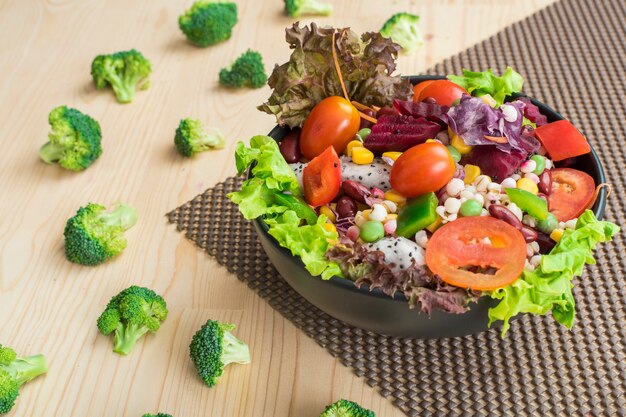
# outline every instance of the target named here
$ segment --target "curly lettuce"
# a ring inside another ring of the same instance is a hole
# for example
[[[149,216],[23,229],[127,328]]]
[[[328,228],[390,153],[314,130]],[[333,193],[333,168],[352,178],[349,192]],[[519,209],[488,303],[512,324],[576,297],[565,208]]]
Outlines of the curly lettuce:
[[[463,69],[463,76],[453,75],[447,75],[449,80],[459,85],[469,92],[471,95],[479,97],[488,94],[495,100],[497,107],[505,102],[506,97],[521,91],[524,81],[522,76],[510,67],[507,67],[504,73],[500,76],[495,75],[491,69],[481,72],[475,72]]]
[[[351,99],[367,105],[384,106],[391,106],[394,98],[409,99],[412,95],[412,86],[408,80],[391,74],[397,69],[395,61],[400,49],[399,45],[375,32],[364,33],[361,37],[348,28],[320,28],[315,23],[301,28],[298,22],[286,30],[286,40],[293,52],[288,62],[274,68],[268,82],[273,91],[268,100],[257,109],[275,115],[279,124],[292,127],[301,126],[313,107],[324,98],[331,96],[343,96],[341,85],[334,64],[332,38],[335,33],[335,48],[341,71],[348,95]]]
[[[501,334],[503,338],[510,326],[509,322],[511,318],[521,313],[529,313],[543,315],[551,311],[553,316],[558,322],[571,329],[573,325],[575,314],[575,302],[572,292],[574,276],[581,275],[586,264],[596,264],[593,251],[598,243],[609,241],[620,230],[618,226],[606,221],[598,221],[591,210],[587,210],[578,219],[575,230],[566,230],[561,239],[549,254],[542,256],[540,265],[533,271],[525,270],[520,278],[511,285],[494,291],[490,293],[491,297],[501,300],[497,306],[489,310],[489,325],[496,321],[500,320],[504,321]]]

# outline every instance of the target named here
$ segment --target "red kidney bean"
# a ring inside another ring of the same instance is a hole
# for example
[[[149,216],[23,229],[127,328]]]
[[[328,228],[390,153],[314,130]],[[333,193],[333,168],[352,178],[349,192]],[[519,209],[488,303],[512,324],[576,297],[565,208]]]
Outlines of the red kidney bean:
[[[354,217],[358,210],[356,202],[352,198],[348,196],[344,195],[345,196],[340,197],[336,204],[335,210],[337,214],[339,219],[343,218]]]
[[[282,155],[288,163],[295,163],[299,162],[301,155],[299,145],[300,128],[296,128],[291,130],[281,141],[279,145],[279,148]]]
[[[537,240],[538,232],[532,228],[524,224],[520,230],[521,234],[523,235],[526,242],[529,243],[533,242]]]
[[[552,186],[552,180],[551,171],[549,170],[545,170],[540,174],[539,179],[538,188],[540,192],[544,193],[546,195],[550,195]]]
[[[373,126],[373,123],[363,118],[362,117],[360,121],[360,125],[359,129],[370,128]],[[376,115],[376,114],[373,110],[369,109],[361,110],[361,114],[362,113],[375,119]]]
[[[434,98],[429,96],[422,100],[422,102],[423,102],[431,104],[437,104],[437,102]]]
[[[550,238],[548,234],[542,232],[538,232],[536,242],[538,243],[539,247],[539,251],[541,254],[545,254],[549,253],[556,244],[556,242]]]
[[[524,225],[522,223],[508,208],[503,205],[493,204],[489,206],[489,211],[490,215],[511,225],[517,229],[521,231]]]
[[[363,185],[355,181],[351,180],[347,180],[342,182],[342,187],[344,194],[361,203],[366,203],[366,199],[371,193],[369,189]]]

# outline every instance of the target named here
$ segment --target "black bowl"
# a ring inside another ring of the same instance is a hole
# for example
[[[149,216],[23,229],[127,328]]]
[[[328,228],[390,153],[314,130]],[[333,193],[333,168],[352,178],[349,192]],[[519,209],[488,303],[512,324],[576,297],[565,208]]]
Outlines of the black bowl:
[[[485,296],[470,305],[469,311],[463,314],[453,314],[435,310],[429,316],[414,309],[410,309],[405,298],[401,293],[397,293],[391,298],[378,289],[370,290],[368,286],[357,288],[352,281],[335,276],[325,281],[318,277],[313,277],[305,268],[300,258],[292,256],[289,250],[281,247],[274,238],[268,234],[268,227],[260,218],[253,222],[261,243],[271,261],[290,286],[311,303],[328,314],[351,325],[385,335],[414,338],[437,338],[462,336],[488,330],[488,309],[496,305],[497,301]],[[574,167],[589,173],[594,179],[596,184],[605,183],[605,173],[593,147],[590,154],[580,157]],[[543,103],[531,98],[532,102],[552,121],[563,119],[561,115]],[[600,219],[604,212],[606,201],[606,193],[603,187],[594,206],[595,215]],[[289,132],[288,128],[277,127],[268,134],[279,142]],[[424,80],[445,78],[440,76],[413,76],[408,78],[414,84]]]

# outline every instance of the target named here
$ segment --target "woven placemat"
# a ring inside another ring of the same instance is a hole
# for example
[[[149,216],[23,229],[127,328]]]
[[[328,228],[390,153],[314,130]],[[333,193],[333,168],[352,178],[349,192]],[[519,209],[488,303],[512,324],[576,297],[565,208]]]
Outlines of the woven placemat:
[[[279,312],[382,393],[410,416],[439,415],[466,415],[613,416],[626,414],[626,299],[624,242],[620,234],[613,243],[604,245],[597,253],[598,265],[589,268],[583,277],[576,280],[577,321],[572,332],[557,325],[552,318],[526,316],[514,322],[506,338],[501,340],[496,330],[461,338],[434,340],[413,340],[385,337],[348,326],[334,319],[307,303],[281,278],[266,257],[249,222],[243,220],[237,209],[224,195],[239,188],[240,179],[230,178],[168,214],[170,222],[269,302]],[[563,0],[506,29],[495,36],[438,65],[428,72],[442,74],[458,72],[464,67],[477,70],[489,67],[502,71],[506,65],[511,65],[526,77],[525,91],[554,106],[583,131],[599,153],[614,191],[605,216],[621,225],[626,214],[620,196],[625,192],[623,169],[626,164],[624,137],[626,133],[626,70],[624,66],[626,30],[626,3],[622,0],[590,1]]]

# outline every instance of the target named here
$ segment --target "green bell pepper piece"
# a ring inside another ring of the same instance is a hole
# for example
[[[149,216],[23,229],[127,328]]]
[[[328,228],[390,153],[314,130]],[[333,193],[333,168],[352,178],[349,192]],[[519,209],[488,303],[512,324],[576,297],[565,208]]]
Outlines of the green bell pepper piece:
[[[317,223],[318,216],[314,210],[302,199],[293,195],[289,194],[277,193],[275,196],[275,202],[280,205],[285,207],[289,210],[293,210],[299,218],[304,219],[308,225],[313,225]]]
[[[520,209],[539,220],[546,220],[549,214],[547,201],[528,191],[516,188],[506,188],[505,190],[511,201],[517,205]]]
[[[407,238],[411,238],[419,231],[427,227],[436,221],[437,216],[436,211],[438,204],[438,200],[434,192],[429,192],[409,201],[400,211],[397,220],[396,234]]]

